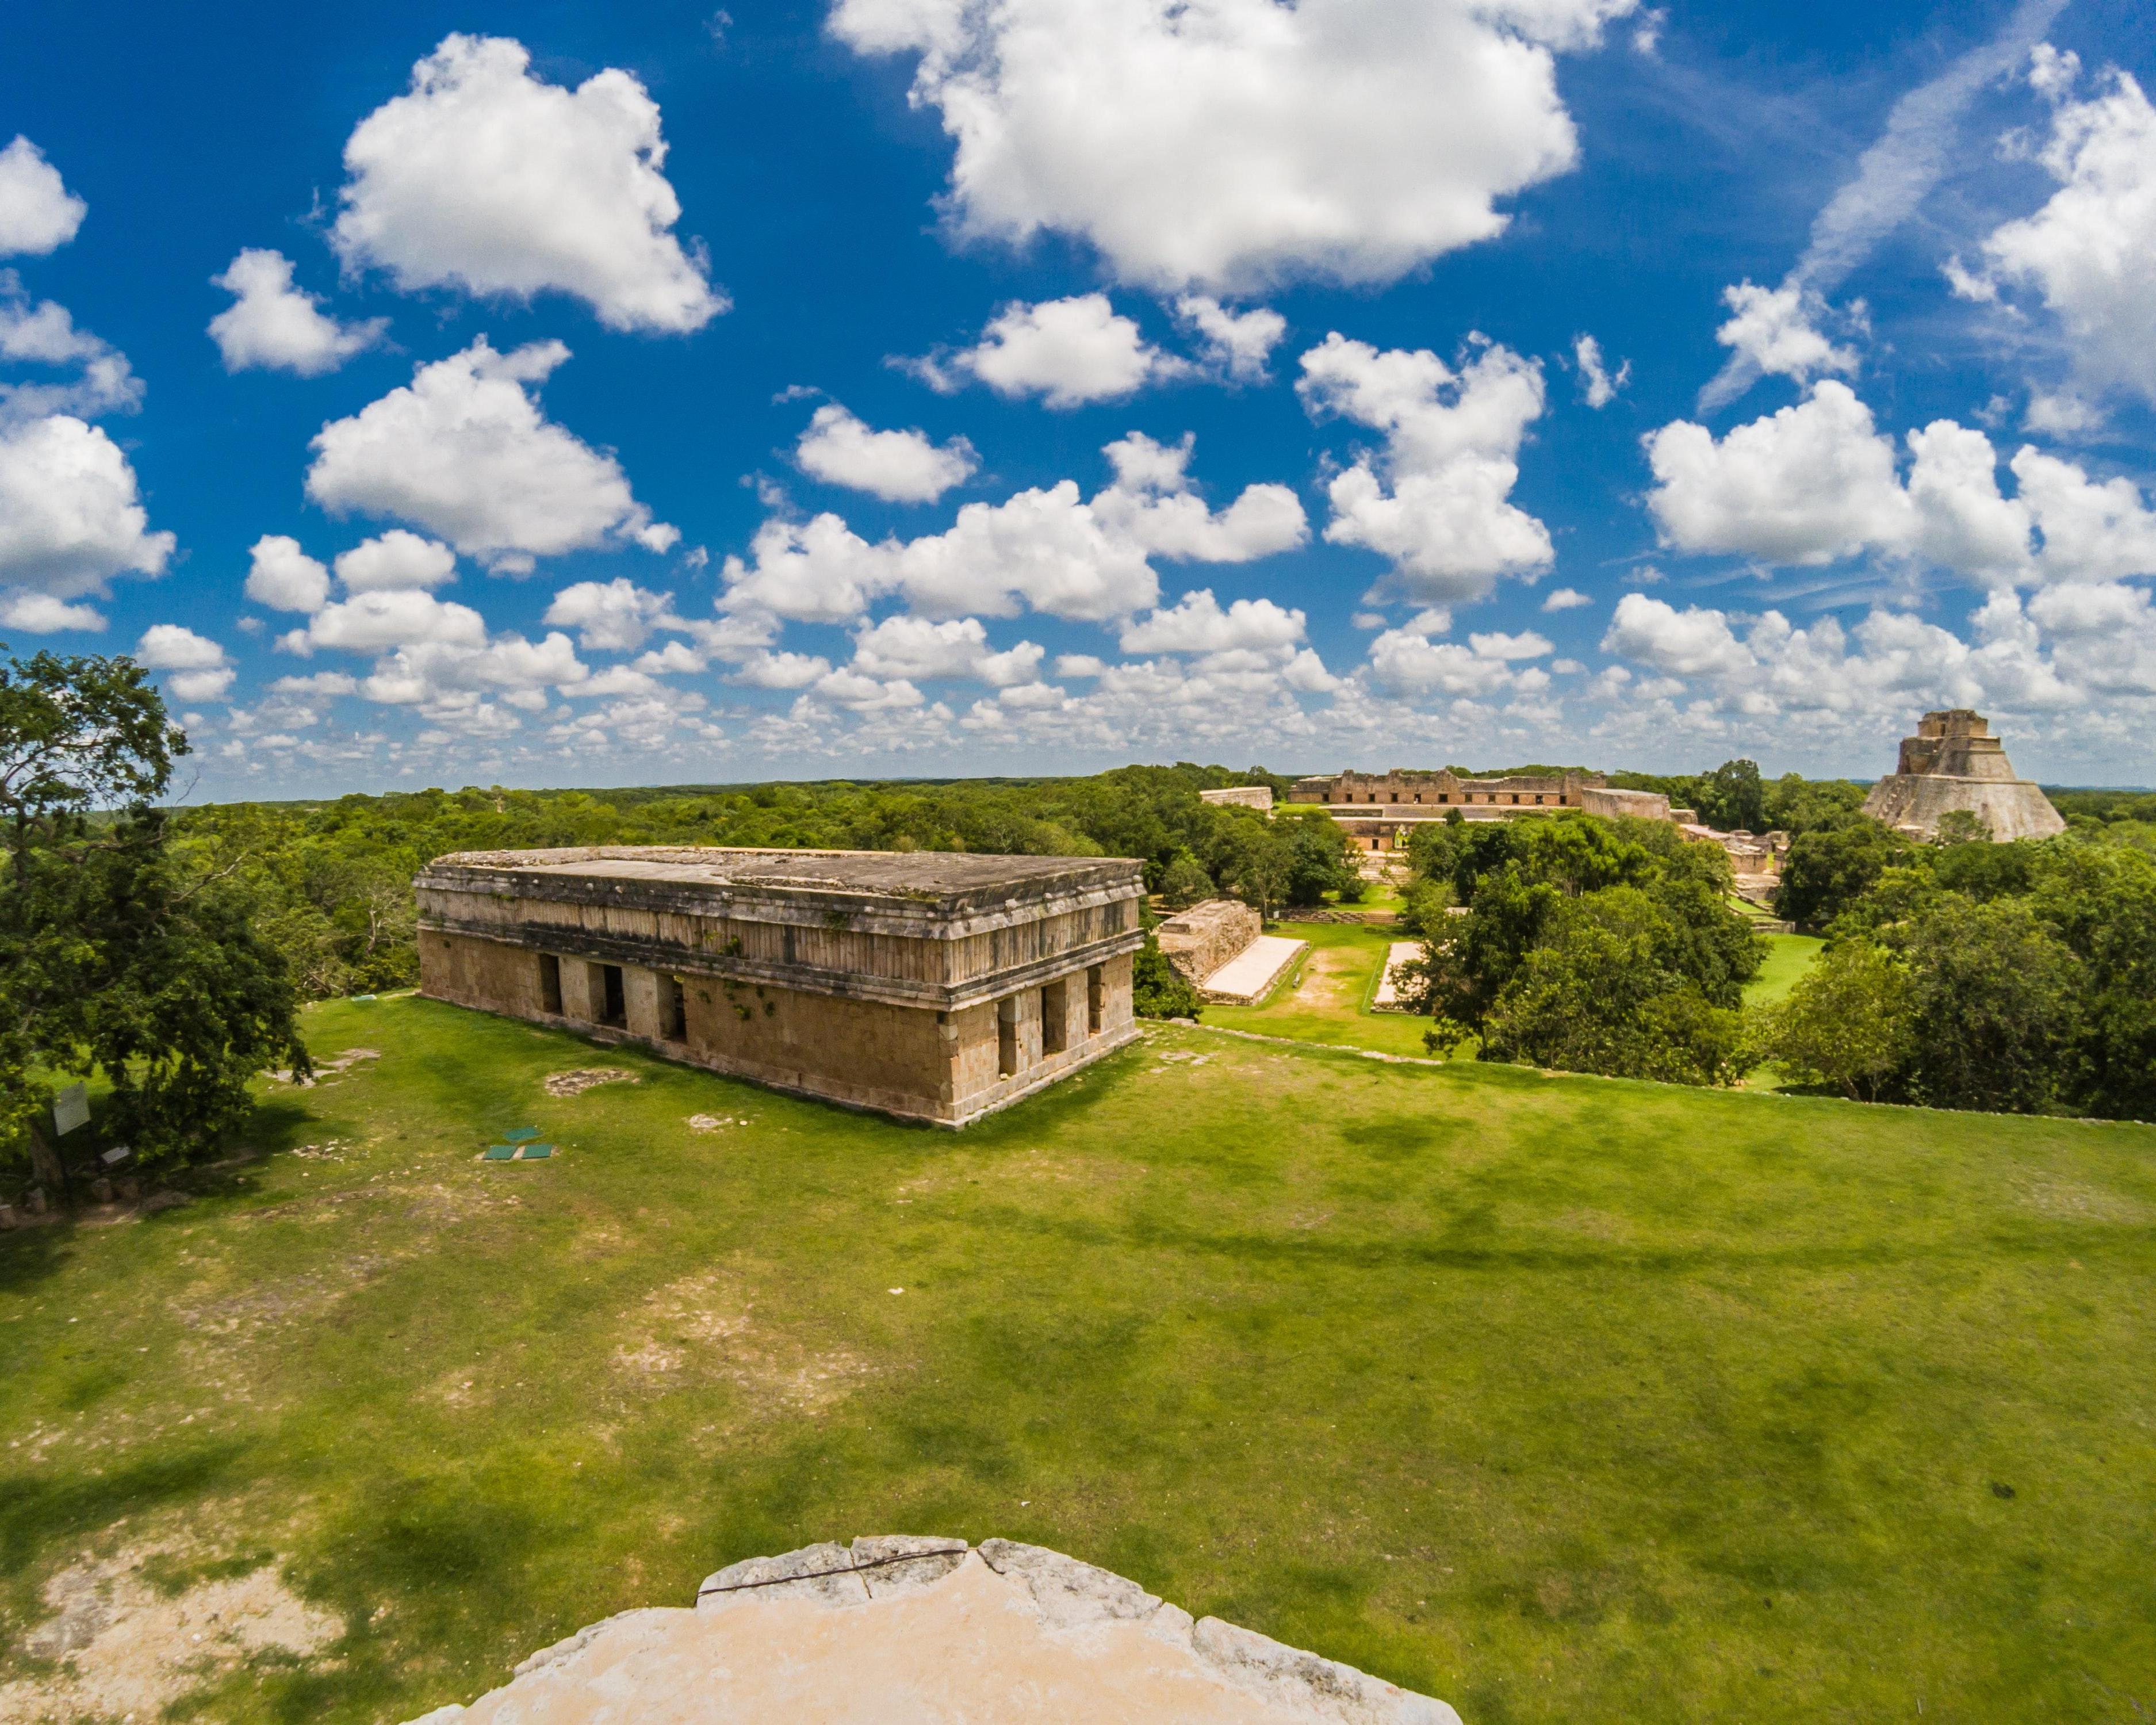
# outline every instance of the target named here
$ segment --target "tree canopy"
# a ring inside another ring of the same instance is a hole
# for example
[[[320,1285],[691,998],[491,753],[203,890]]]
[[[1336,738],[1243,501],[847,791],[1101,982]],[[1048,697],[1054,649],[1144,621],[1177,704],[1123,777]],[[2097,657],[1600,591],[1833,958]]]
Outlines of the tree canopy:
[[[271,1062],[306,1064],[285,963],[254,929],[251,901],[229,875],[192,866],[171,846],[167,818],[153,806],[187,747],[141,670],[126,659],[38,655],[0,663],[0,821],[8,852],[0,891],[0,1158],[52,1160],[42,1121],[59,1078],[100,1076],[110,1087],[103,1117],[106,1132],[131,1144],[139,1163],[186,1158],[209,1144],[249,1108],[248,1081]]]

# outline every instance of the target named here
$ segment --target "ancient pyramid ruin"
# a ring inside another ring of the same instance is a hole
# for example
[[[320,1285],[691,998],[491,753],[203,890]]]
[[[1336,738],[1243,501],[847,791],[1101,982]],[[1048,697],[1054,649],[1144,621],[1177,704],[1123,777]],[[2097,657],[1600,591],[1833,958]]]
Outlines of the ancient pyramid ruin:
[[[1990,736],[1987,721],[1970,709],[1929,711],[1920,721],[1917,735],[1902,741],[1897,772],[1878,781],[1866,800],[1863,811],[1888,825],[1924,841],[1936,839],[1943,818],[1958,810],[1975,816],[1995,841],[2047,838],[2065,831],[2065,823],[2035,782],[2017,778],[1998,738]]]

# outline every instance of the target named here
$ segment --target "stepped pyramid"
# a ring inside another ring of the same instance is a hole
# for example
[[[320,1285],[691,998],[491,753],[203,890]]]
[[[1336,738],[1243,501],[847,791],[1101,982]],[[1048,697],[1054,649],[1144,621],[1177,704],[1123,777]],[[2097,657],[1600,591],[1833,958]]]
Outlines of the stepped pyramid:
[[[1999,740],[1989,734],[1987,721],[1969,709],[1930,711],[1921,719],[1917,736],[1902,741],[1897,772],[1878,781],[1864,803],[1864,813],[1926,842],[1936,838],[1941,818],[1953,811],[1967,811],[1983,822],[1995,841],[2047,838],[2066,831],[2066,824],[2035,783],[2016,778]]]

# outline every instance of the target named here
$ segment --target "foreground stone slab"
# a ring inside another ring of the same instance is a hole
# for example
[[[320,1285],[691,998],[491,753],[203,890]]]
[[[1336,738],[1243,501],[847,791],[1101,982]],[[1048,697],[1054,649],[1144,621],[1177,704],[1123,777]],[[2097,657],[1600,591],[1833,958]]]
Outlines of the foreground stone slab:
[[[1214,1618],[1199,1620],[1123,1578],[1043,1548],[993,1539],[973,1549],[958,1539],[886,1535],[736,1563],[706,1581],[695,1608],[634,1610],[593,1625],[523,1662],[512,1681],[468,1706],[440,1707],[412,1725],[731,1725],[783,1720],[803,1725],[1066,1725],[1066,1722],[1171,1725],[1460,1725],[1451,1707]]]

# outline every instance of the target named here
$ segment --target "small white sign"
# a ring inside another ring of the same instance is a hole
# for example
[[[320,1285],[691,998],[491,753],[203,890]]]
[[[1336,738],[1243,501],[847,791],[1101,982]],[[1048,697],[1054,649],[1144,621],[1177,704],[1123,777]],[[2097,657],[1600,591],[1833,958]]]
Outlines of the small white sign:
[[[103,1153],[100,1160],[106,1166],[112,1166],[125,1159],[131,1153],[130,1147],[120,1144]]]
[[[59,1092],[52,1106],[55,1130],[63,1136],[88,1123],[90,1114],[85,1085],[77,1082]]]

